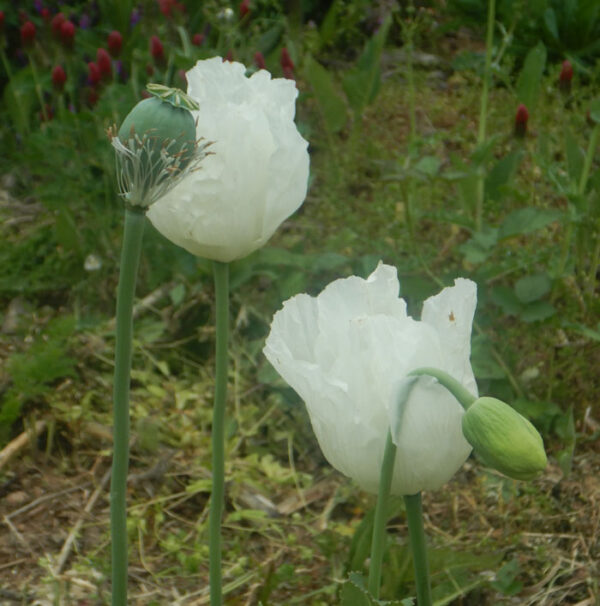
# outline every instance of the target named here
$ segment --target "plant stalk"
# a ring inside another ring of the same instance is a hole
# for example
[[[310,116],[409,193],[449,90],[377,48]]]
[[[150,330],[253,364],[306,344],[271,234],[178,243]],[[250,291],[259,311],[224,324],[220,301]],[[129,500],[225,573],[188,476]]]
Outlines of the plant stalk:
[[[491,77],[491,62],[493,42],[493,35],[495,19],[495,0],[488,0],[488,8],[486,38],[486,49],[484,71],[483,84],[481,94],[480,112],[477,143],[478,146],[484,143],[486,138],[487,114],[487,110],[489,94],[489,88]],[[477,188],[476,211],[475,222],[477,231],[481,231],[483,220],[483,206],[485,191],[485,174],[478,175]]]
[[[387,516],[387,507],[391,485],[397,448],[392,439],[391,432],[388,432],[381,469],[379,487],[374,518],[370,560],[368,583],[368,589],[370,593],[374,598],[378,599],[380,594],[381,572],[385,543]]]
[[[210,602],[211,606],[222,606],[221,540],[221,524],[224,499],[224,469],[225,413],[227,389],[229,301],[229,264],[215,261],[214,266],[214,278],[216,298],[216,367],[215,390],[212,429],[212,489],[209,516],[209,560]]]
[[[426,543],[423,521],[421,492],[414,495],[406,495],[404,499],[406,507],[409,536],[414,566],[418,606],[432,606],[432,601]]]
[[[409,376],[429,376],[434,378],[450,392],[458,401],[465,410],[466,410],[474,403],[476,399],[462,384],[447,373],[435,368],[425,367],[414,370],[409,373]]]
[[[114,407],[114,439],[110,499],[111,544],[112,554],[112,606],[127,606],[128,559],[126,494],[129,456],[129,399],[133,325],[132,313],[145,219],[145,215],[142,211],[126,209],[125,216],[124,232],[117,297],[115,361],[115,367],[113,393]]]

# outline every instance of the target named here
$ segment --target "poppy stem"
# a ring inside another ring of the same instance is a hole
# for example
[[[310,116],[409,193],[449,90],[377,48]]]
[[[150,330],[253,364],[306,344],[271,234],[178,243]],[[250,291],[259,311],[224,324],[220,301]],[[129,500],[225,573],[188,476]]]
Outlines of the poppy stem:
[[[371,595],[377,599],[379,598],[381,579],[381,570],[385,544],[388,502],[395,461],[397,447],[392,440],[391,432],[388,431],[381,471],[378,494],[374,518],[368,581],[368,589]]]
[[[413,495],[405,495],[404,498],[406,508],[410,542],[414,565],[417,599],[418,606],[432,606],[432,601],[427,554],[426,539],[424,531],[421,492]]]
[[[465,410],[466,410],[474,403],[476,399],[462,384],[447,373],[438,369],[426,367],[414,370],[409,373],[409,376],[429,376],[434,378],[450,392],[458,401]]]
[[[112,606],[127,606],[128,563],[126,494],[129,456],[129,399],[133,325],[132,313],[145,219],[145,212],[127,209],[125,213],[124,233],[117,295],[115,365],[113,392],[114,405],[113,454],[110,497],[111,546],[112,556]]]
[[[221,541],[221,524],[224,499],[224,469],[225,413],[227,389],[229,298],[229,264],[215,261],[214,266],[214,274],[216,305],[216,365],[215,390],[212,427],[212,489],[209,516],[209,560],[210,602],[211,606],[222,606]]]

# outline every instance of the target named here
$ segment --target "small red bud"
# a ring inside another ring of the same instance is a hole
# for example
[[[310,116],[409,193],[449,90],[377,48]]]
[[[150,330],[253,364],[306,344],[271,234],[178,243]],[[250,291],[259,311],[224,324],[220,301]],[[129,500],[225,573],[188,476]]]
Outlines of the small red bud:
[[[293,73],[295,67],[294,63],[291,58],[288,50],[285,46],[281,50],[280,60],[280,64],[285,73],[286,68]]]
[[[70,21],[66,20],[61,24],[60,31],[60,37],[62,42],[67,48],[71,48],[73,45],[75,34],[75,25]]]
[[[200,33],[197,33],[193,35],[192,39],[192,43],[196,46],[202,46],[202,45],[204,41],[204,35]]]
[[[0,31],[3,30],[4,26],[5,16],[4,11],[0,11]]]
[[[527,126],[529,117],[529,113],[526,106],[524,104],[520,104],[517,110],[515,117],[515,136],[519,138],[525,137],[527,130]]]
[[[260,51],[256,51],[254,55],[254,61],[256,65],[259,69],[266,69],[266,67],[265,60],[263,55]]]
[[[250,0],[242,0],[242,1],[239,6],[239,13],[240,19],[244,19],[250,12]]]
[[[150,52],[155,61],[156,62],[160,62],[164,61],[164,50],[163,45],[158,36],[155,35],[150,38]]]
[[[569,60],[563,61],[561,71],[559,77],[559,87],[561,91],[566,92],[570,92],[573,75],[573,67]]]
[[[56,90],[60,92],[63,90],[67,77],[64,68],[60,65],[56,65],[52,71],[51,77],[53,85]]]
[[[43,7],[40,12],[40,14],[42,18],[46,23],[50,20],[50,16],[51,14],[48,8],[47,7]]]
[[[103,48],[98,48],[96,55],[96,63],[100,72],[102,78],[109,79],[112,75],[112,64],[110,56],[107,51]]]
[[[151,93],[150,93],[145,89],[141,91],[141,97],[145,99],[151,98],[152,97]]]
[[[114,30],[109,33],[107,41],[108,50],[113,57],[118,57],[121,51],[123,39],[121,34],[118,30]]]
[[[93,62],[88,62],[88,83],[93,86],[97,85],[101,79],[101,73],[99,68],[97,64]]]
[[[34,24],[30,21],[26,21],[21,27],[20,31],[22,46],[28,46],[32,45],[35,39],[36,33],[36,29]]]
[[[224,61],[232,62],[234,61],[234,57],[233,50],[231,49],[229,49],[225,57]]]

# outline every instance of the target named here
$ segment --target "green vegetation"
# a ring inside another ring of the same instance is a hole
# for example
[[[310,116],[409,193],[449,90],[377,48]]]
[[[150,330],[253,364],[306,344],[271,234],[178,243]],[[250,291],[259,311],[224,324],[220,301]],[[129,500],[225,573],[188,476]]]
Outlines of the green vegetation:
[[[274,77],[294,76],[300,89],[296,121],[311,147],[311,181],[307,201],[263,249],[230,266],[231,310],[223,560],[226,604],[296,605],[370,604],[362,579],[370,546],[374,501],[325,464],[301,401],[268,364],[261,352],[273,313],[294,293],[317,292],[335,277],[369,274],[380,260],[398,267],[403,296],[417,317],[423,300],[460,275],[479,284],[472,359],[480,393],[509,402],[542,432],[550,464],[541,479],[525,484],[503,478],[472,457],[445,490],[423,496],[434,604],[595,604],[599,600],[597,522],[600,419],[595,405],[600,388],[600,175],[597,146],[600,131],[599,10],[595,1],[498,2],[491,57],[485,137],[478,135],[484,72],[486,2],[467,0],[386,9],[387,3],[250,0],[248,13],[234,6],[230,16],[219,2],[144,2],[140,20],[130,27],[126,3],[103,1],[96,16],[83,2],[62,9],[77,22],[74,42],[54,32],[51,23],[29,3],[24,9],[36,28],[36,38],[26,45],[17,8],[3,12],[0,128],[4,149],[0,210],[0,449],[24,433],[30,437],[11,460],[0,458],[0,598],[16,604],[50,596],[54,603],[109,603],[108,494],[91,498],[110,464],[114,313],[123,210],[117,191],[113,151],[104,133],[138,102],[147,80],[185,88],[180,72],[199,59],[228,54],[252,67],[259,51]],[[131,604],[208,604],[208,514],[215,333],[212,265],[173,246],[148,225],[143,247],[137,294],[131,397],[132,432],[128,520]],[[404,507],[401,499],[390,505],[387,548],[382,571],[382,600],[416,595]],[[113,29],[122,31],[122,48],[98,83],[88,66]],[[515,116],[520,103],[529,109],[525,137],[515,137]],[[64,563],[58,556],[77,520],[83,520]],[[61,91],[50,74],[55,65],[64,65],[68,80]],[[147,50],[154,35],[162,41],[162,53]],[[571,62],[573,77],[561,76],[564,59]],[[46,424],[34,438],[37,420]],[[86,14],[91,26],[78,26]]]

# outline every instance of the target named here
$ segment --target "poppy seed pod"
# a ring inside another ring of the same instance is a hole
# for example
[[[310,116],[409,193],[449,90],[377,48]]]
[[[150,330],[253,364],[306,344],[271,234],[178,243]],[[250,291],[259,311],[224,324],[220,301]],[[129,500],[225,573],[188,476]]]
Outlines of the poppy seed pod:
[[[121,191],[131,205],[146,207],[165,193],[187,169],[194,157],[198,158],[198,147],[196,143],[196,125],[190,110],[198,108],[196,104],[181,91],[158,85],[149,85],[150,97],[139,102],[125,118],[116,137],[111,130],[112,139],[120,164]]]
[[[536,429],[528,420],[507,404],[495,398],[483,397],[475,401],[465,413],[462,419],[462,427],[464,436],[487,465],[514,479],[528,480],[533,478],[546,468],[547,461],[542,438]]]

